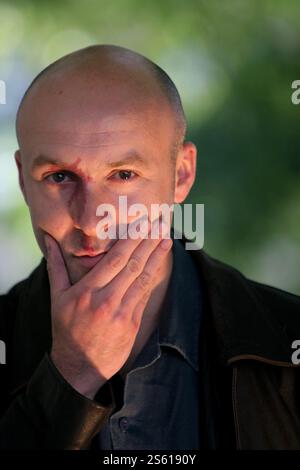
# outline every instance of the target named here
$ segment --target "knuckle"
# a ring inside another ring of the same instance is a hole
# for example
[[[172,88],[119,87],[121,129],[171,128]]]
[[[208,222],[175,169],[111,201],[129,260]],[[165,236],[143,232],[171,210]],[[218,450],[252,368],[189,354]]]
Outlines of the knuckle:
[[[145,272],[144,272],[139,276],[138,280],[139,286],[144,290],[148,289],[149,283],[150,285],[151,278],[150,274]]]
[[[104,314],[111,311],[113,308],[113,296],[111,295],[109,295],[102,299],[98,308],[98,312],[101,314]]]
[[[150,295],[150,290],[146,290],[146,291],[143,295],[140,301],[140,302],[142,305],[146,305],[149,299]]]
[[[111,268],[117,268],[122,265],[123,261],[123,255],[121,252],[117,251],[111,253],[109,258],[108,263]]]
[[[77,304],[80,309],[82,309],[88,306],[90,302],[90,292],[87,290],[82,290],[78,295],[76,301],[77,299]]]
[[[141,261],[137,257],[134,257],[130,258],[127,264],[127,267],[129,271],[133,274],[140,272],[141,268]]]
[[[141,324],[141,316],[139,315],[135,315],[132,319],[131,321],[133,330],[135,333],[138,332],[139,329]]]
[[[129,314],[129,310],[126,305],[124,305],[119,308],[118,313],[116,317],[116,320],[120,322],[121,324],[126,321]]]
[[[128,318],[128,313],[125,309],[125,311],[119,311],[117,315],[115,316],[114,321],[115,326],[119,328],[121,330],[123,330],[127,332]]]

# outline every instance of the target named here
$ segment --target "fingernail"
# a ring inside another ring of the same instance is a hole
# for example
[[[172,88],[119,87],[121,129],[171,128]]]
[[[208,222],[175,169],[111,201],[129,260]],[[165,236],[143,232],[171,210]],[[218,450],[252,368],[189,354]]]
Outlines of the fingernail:
[[[161,247],[165,250],[167,250],[171,247],[173,242],[172,243],[172,239],[163,239],[161,243]]]

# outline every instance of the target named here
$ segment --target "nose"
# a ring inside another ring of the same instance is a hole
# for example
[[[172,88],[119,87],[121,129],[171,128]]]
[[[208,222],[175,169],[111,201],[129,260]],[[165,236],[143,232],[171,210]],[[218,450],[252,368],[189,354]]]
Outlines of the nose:
[[[79,194],[74,197],[71,202],[72,210],[72,216],[75,228],[79,230],[87,237],[96,239],[97,235],[96,229],[98,221],[102,219],[96,215],[97,208],[99,204],[103,201],[99,188],[95,188],[90,186],[82,189]]]

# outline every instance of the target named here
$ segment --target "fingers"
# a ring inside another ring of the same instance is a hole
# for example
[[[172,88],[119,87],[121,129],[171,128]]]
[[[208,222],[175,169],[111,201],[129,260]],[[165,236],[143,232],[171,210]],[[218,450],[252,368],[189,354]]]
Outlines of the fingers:
[[[125,293],[134,280],[141,275],[150,256],[160,243],[162,238],[153,239],[149,238],[142,241],[133,252],[129,258],[126,265],[103,290],[104,294],[114,298],[115,303],[120,302]],[[147,273],[144,273],[140,282],[144,282],[146,284],[148,280]],[[159,219],[154,223],[159,226]]]
[[[150,293],[149,295],[148,293],[143,296],[142,300],[139,301],[133,311],[131,321],[136,331],[138,331],[140,327],[142,320],[143,314],[148,301],[150,297]]]
[[[119,278],[113,281],[112,282],[109,288],[115,292],[116,300],[117,302],[121,302],[120,311],[124,310],[132,313],[139,303],[146,304],[150,296],[157,271],[159,267],[164,260],[171,248],[173,243],[171,239],[163,239],[165,240],[160,240],[155,249],[150,254],[140,274],[133,279],[128,274],[126,278],[126,270],[119,274]]]
[[[47,251],[47,266],[50,285],[51,291],[51,295],[56,295],[62,292],[71,286],[69,279],[68,273],[65,266],[64,260],[62,255],[58,244],[55,239],[50,236],[49,234],[45,234],[44,238]]]
[[[152,226],[159,223],[158,218],[152,225],[150,224],[149,230],[144,232],[145,233],[136,239],[129,238],[125,239],[119,239],[102,259],[95,265],[93,269],[86,274],[84,278],[84,284],[89,288],[100,289],[107,285],[127,266],[132,255],[139,245],[143,245],[144,241],[148,241],[148,235],[149,237]],[[129,266],[134,270],[134,260]],[[159,240],[153,240],[156,242]]]

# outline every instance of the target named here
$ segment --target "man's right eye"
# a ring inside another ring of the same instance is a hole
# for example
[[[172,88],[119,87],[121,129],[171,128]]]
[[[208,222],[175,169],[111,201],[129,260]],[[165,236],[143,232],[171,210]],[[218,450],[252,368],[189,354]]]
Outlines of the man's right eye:
[[[59,184],[65,182],[67,182],[71,180],[71,176],[66,172],[60,171],[62,172],[56,172],[49,175],[45,177],[45,180],[50,181],[48,182]],[[70,179],[67,179],[68,178]]]

